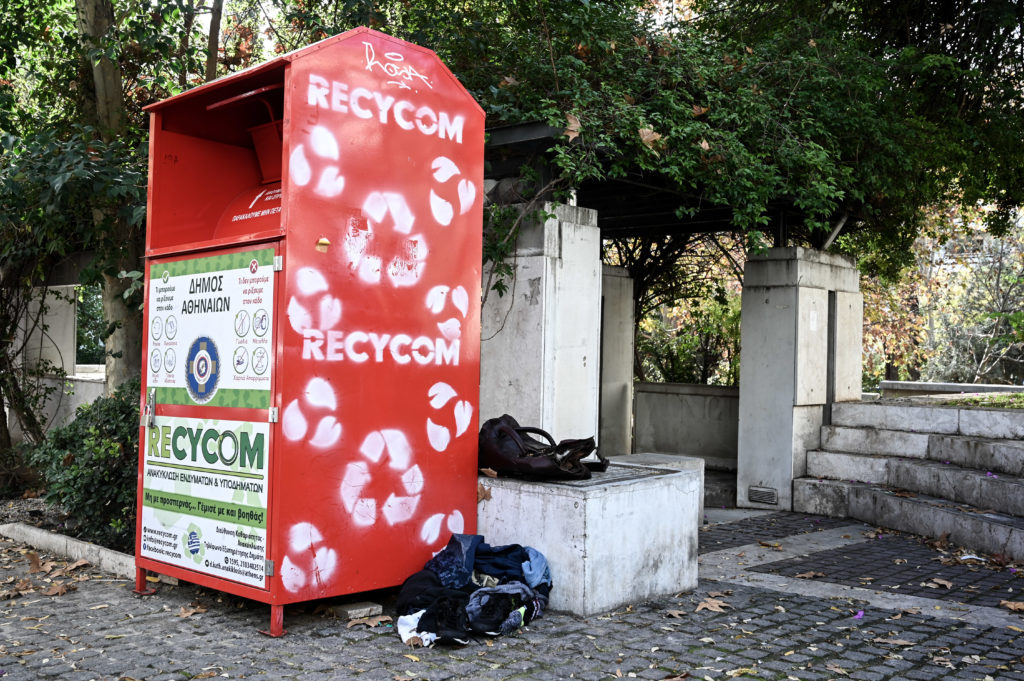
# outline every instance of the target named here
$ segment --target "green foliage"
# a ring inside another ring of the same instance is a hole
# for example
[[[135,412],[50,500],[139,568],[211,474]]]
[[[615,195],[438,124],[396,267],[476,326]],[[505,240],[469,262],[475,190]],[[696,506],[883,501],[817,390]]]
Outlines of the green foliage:
[[[927,345],[931,351],[929,360],[922,370],[922,378],[934,381],[1024,384],[1024,335],[1020,324],[1024,307],[1024,220],[1019,220],[1002,238],[971,231],[937,247],[933,257],[945,283],[942,296],[931,296],[925,305],[929,331]]]
[[[66,426],[51,431],[43,442],[29,450],[29,460],[40,472],[47,490],[47,500],[60,506],[75,523],[67,529],[78,537],[120,550],[131,550],[134,540],[138,450],[140,385],[138,379],[124,383],[112,397],[102,397],[90,404],[79,407],[75,420]]]
[[[642,364],[643,378],[650,381],[732,386],[738,385],[739,373],[740,316],[740,297],[738,293],[729,293],[720,288],[716,297],[689,299],[672,311],[652,314],[640,323],[636,340],[638,361]]]
[[[105,353],[103,341],[107,325],[103,317],[101,294],[101,287],[97,285],[77,287],[76,329],[77,348],[75,360],[77,364],[103,364],[105,360]]]

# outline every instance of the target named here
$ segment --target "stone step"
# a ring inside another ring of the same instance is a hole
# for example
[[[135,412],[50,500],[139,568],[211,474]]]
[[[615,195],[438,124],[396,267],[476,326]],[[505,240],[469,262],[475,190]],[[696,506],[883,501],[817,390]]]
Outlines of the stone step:
[[[858,427],[830,425],[821,427],[821,449],[832,451],[868,454],[891,455],[913,458],[925,458],[928,452],[929,434],[924,432],[912,432],[862,426]]]
[[[1012,560],[1024,560],[1024,520],[1013,515],[983,511],[969,505],[959,504],[922,494],[910,495],[879,485],[844,481],[801,478],[793,482],[793,511],[849,518],[892,529],[937,538],[947,535],[952,544],[991,554],[1002,554]]]
[[[1016,476],[968,468],[945,462],[836,452],[812,451],[807,456],[807,473],[808,477],[879,484],[945,499],[959,503],[1024,517],[1024,480]]]
[[[887,430],[956,435],[1012,440],[1024,438],[1024,410],[948,406],[924,404],[914,405],[882,400],[873,402],[845,402],[832,404],[831,421],[833,425],[847,427],[869,427]]]
[[[960,410],[954,407],[911,406],[880,402],[844,402],[832,404],[831,420],[833,425],[852,427],[869,427],[887,430],[955,434],[959,432],[960,422]]]
[[[930,435],[929,440],[928,457],[937,461],[948,461],[961,467],[977,469],[997,473],[1024,477],[1024,443],[1020,440],[998,440],[985,438],[945,435]]]

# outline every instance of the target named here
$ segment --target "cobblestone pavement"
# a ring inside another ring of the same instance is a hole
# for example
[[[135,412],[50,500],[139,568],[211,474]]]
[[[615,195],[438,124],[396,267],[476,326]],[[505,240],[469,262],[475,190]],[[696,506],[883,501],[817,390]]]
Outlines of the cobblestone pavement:
[[[731,530],[747,538],[754,520],[772,529],[793,524],[793,534],[770,533],[741,545],[703,554],[699,589],[587,618],[548,612],[520,634],[458,647],[406,648],[388,622],[372,628],[333,617],[334,600],[286,610],[287,636],[272,640],[256,632],[268,625],[268,606],[188,585],[161,586],[156,596],[138,597],[130,593],[133,585],[42,554],[4,540],[0,544],[0,674],[4,680],[115,680],[162,681],[210,678],[314,681],[340,679],[391,681],[462,679],[779,679],[1024,680],[1024,619],[1008,609],[963,605],[931,597],[954,589],[927,589],[903,602],[858,585],[857,572],[869,569],[878,582],[898,552],[911,563],[911,548],[940,553],[924,545],[867,539],[871,528],[845,521],[818,532],[803,532],[808,516],[773,514],[773,524],[763,514],[713,526],[701,535],[725,537]],[[1016,595],[1015,576],[999,583],[1006,596]],[[813,580],[794,578],[797,570],[826,574]],[[960,573],[934,573],[954,582]],[[828,582],[830,570],[847,583]],[[389,594],[380,595],[388,615]],[[948,568],[930,559],[925,565]]]

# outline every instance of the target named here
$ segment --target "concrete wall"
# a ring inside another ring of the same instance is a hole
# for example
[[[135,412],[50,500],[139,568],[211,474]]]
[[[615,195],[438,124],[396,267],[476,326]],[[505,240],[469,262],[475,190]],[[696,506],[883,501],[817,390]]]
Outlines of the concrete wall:
[[[77,346],[76,331],[76,313],[77,309],[74,286],[55,286],[49,288],[45,300],[46,310],[41,321],[44,328],[37,327],[28,330],[29,336],[26,342],[23,359],[26,366],[34,366],[41,361],[47,361],[57,368],[63,368],[66,373],[74,373]],[[30,314],[33,319],[38,312],[38,304],[32,304]]]
[[[52,378],[43,379],[43,383],[53,390],[40,410],[39,417],[48,429],[65,425],[72,420],[78,406],[92,401],[104,393],[104,367],[77,367],[75,361],[77,348],[76,325],[77,306],[75,301],[74,286],[51,286],[45,299],[46,311],[42,321],[44,328],[22,330],[29,333],[22,359],[26,366],[33,367],[43,360],[68,373],[64,382]],[[8,412],[6,416],[13,441],[21,442],[24,438],[16,417]],[[33,306],[33,313],[38,310],[38,306]]]
[[[859,275],[853,261],[846,257],[800,248],[775,248],[747,260],[742,298],[740,395],[737,452],[737,506],[786,510],[792,509],[792,479],[805,475],[807,450],[818,446],[832,386],[831,401],[851,401],[860,399],[862,323],[862,299],[859,289]]]
[[[602,280],[600,424],[600,440],[602,453],[609,456],[631,453],[633,402],[633,371],[634,337],[633,282],[624,268],[612,267],[604,265]]]
[[[739,388],[669,383],[637,383],[635,387],[635,408],[634,451],[684,455],[701,458],[708,468],[736,471],[739,403]]]
[[[508,413],[525,425],[541,427],[558,439],[598,436],[600,376],[601,243],[596,211],[569,206],[548,204],[545,209],[555,216],[542,223],[524,227],[521,232],[514,261],[515,281],[509,292],[500,297],[491,291],[482,310],[480,421]]]

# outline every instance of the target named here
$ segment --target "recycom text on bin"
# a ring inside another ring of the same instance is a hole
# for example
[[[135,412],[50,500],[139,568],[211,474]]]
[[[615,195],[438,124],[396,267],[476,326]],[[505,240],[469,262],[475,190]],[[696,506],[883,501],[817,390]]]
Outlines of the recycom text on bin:
[[[390,122],[407,131],[418,130],[421,134],[450,140],[462,144],[465,117],[461,115],[452,115],[444,111],[439,112],[426,105],[419,106],[407,100],[397,100],[392,96],[360,87],[350,89],[347,83],[327,79],[315,74],[310,74],[307,93],[307,103],[312,106],[345,114],[350,112],[359,118],[368,120],[375,117],[382,126]]]

